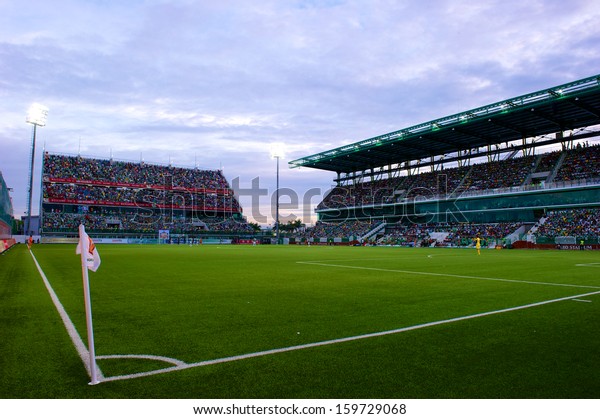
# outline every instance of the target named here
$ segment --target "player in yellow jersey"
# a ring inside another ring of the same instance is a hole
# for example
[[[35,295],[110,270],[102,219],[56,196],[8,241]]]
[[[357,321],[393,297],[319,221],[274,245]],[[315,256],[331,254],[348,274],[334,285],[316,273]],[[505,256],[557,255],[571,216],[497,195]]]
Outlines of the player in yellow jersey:
[[[475,242],[476,242],[475,246],[477,250],[477,254],[480,255],[481,245],[481,241],[480,237],[476,237]]]

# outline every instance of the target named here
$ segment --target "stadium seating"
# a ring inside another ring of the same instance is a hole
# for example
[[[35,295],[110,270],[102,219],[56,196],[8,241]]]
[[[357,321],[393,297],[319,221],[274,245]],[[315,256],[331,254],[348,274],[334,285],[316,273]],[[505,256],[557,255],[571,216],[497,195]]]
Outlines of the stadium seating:
[[[385,235],[378,240],[382,244],[391,244],[428,246],[434,243],[437,246],[467,246],[471,245],[475,237],[480,237],[485,240],[484,245],[489,241],[501,241],[520,227],[522,223],[483,223],[479,224],[469,223],[429,223],[427,224],[394,224],[387,227]],[[443,237],[443,240],[433,239],[434,233],[445,233],[437,237]]]
[[[522,223],[483,223],[479,224],[469,223],[433,223],[417,224],[395,223],[386,225],[384,230],[374,238],[369,239],[369,242],[384,245],[399,245],[424,247],[433,245],[445,247],[456,246],[472,246],[474,237],[481,237],[484,241],[484,245],[491,243],[502,243],[503,239],[511,234],[521,227]],[[302,238],[359,238],[376,228],[383,221],[368,221],[349,220],[337,223],[328,223],[319,221],[316,225],[298,236]]]
[[[535,233],[536,236],[554,237],[569,236],[592,238],[596,238],[600,237],[600,209],[574,209],[558,211],[552,211],[547,214],[543,223],[539,225]]]
[[[164,166],[152,164],[124,162],[109,160],[103,160],[71,156],[57,155],[46,153],[44,157],[44,174],[46,178],[60,180],[102,182],[108,182],[113,185],[168,187],[174,188],[201,189],[229,189],[228,183],[220,171],[210,170],[189,169],[170,166]]]
[[[182,233],[187,234],[211,231],[246,233],[253,232],[247,223],[230,218],[206,218],[187,219],[183,217],[168,218],[159,213],[141,213],[137,212],[119,213],[104,213],[98,214],[90,213],[84,214],[64,212],[47,212],[44,216],[44,232],[64,232],[75,231],[82,222],[89,231],[107,233],[125,231],[131,233],[155,233],[159,230],[170,230],[174,233]]]
[[[105,232],[155,233],[159,230],[168,229],[181,233],[197,233],[201,231],[240,232],[247,233],[253,231],[241,215],[241,207],[221,171],[193,169],[147,164],[94,159],[45,153],[43,165],[43,232],[64,232],[75,231],[80,223],[84,223],[90,231]]]
[[[315,239],[324,238],[338,238],[359,237],[365,234],[377,226],[381,221],[374,222],[354,220],[348,220],[343,222],[333,223],[317,222],[315,226],[298,235],[299,238],[311,238]]]
[[[435,171],[338,186],[329,193],[316,208],[320,210],[382,205],[409,200],[424,200],[450,196],[457,197],[464,193],[472,194],[494,190],[502,191],[506,188],[527,188],[534,174],[538,185],[540,180],[555,180],[559,182],[578,181],[584,179],[595,180],[600,172],[600,146],[578,146],[572,149],[555,151],[539,155],[532,155],[459,167],[448,168]],[[521,227],[522,223],[494,223],[483,224],[458,223],[422,224],[387,224],[384,234],[378,234],[378,242],[384,244],[429,245],[435,242],[439,246],[459,246],[470,245],[473,238],[477,236],[497,242],[512,234]],[[598,235],[598,210],[587,209],[559,212],[560,216],[551,214],[536,234],[549,236],[564,235]],[[331,222],[320,222],[312,229],[308,230],[305,235],[332,237],[360,236],[365,233],[363,225],[355,221]],[[443,240],[433,239],[429,233],[445,233]]]
[[[588,147],[584,147],[578,146],[577,148],[568,151],[555,179],[557,181],[562,181],[577,180],[589,178],[598,177],[600,172],[600,146]]]
[[[475,164],[470,166],[456,167],[391,178],[335,187],[317,206],[318,210],[386,204],[414,199],[433,199],[449,195],[458,196],[465,192],[475,192],[523,186],[531,173],[553,173],[562,154],[564,158],[554,181],[564,181],[597,178],[600,171],[600,146],[584,147],[580,146],[575,149],[548,153],[538,156],[527,156]],[[536,160],[539,156],[540,160],[536,167]],[[548,180],[552,177],[547,175]]]
[[[554,170],[557,163],[562,153],[560,150],[548,153],[542,155],[539,163],[536,169],[536,172],[550,172]]]
[[[430,245],[429,229],[428,224],[424,224],[420,225],[416,224],[405,225],[397,223],[387,226],[384,235],[378,239],[378,244],[391,245],[399,245],[414,246],[418,245],[425,246]]]
[[[251,233],[251,229],[241,215],[242,210],[223,174],[217,170],[204,170],[58,155],[46,153],[44,157],[43,202],[43,231],[73,231],[82,220],[94,231],[125,231],[151,233],[163,228],[190,234],[205,231]],[[464,193],[475,194],[507,188],[526,188],[532,177],[560,182],[569,182],[597,178],[600,171],[600,146],[579,146],[573,149],[562,150],[535,156],[527,156],[387,178],[337,186],[317,206],[317,210],[384,205],[413,200],[425,200],[448,196],[457,197]],[[389,225],[379,236],[380,243],[412,243],[444,245],[463,245],[477,235],[499,241],[520,227],[519,223],[458,224]],[[598,236],[597,211],[588,209],[557,215],[551,213],[535,234],[542,236],[589,234]],[[338,222],[321,222],[303,232],[301,237],[361,237],[375,227],[376,223],[352,219]],[[446,233],[444,240],[433,239],[429,233]]]

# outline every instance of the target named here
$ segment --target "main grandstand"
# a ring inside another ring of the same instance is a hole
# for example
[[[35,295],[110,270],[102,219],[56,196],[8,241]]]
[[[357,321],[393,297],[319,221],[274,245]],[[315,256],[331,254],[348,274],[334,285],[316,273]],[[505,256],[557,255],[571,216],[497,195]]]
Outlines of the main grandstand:
[[[88,231],[99,237],[157,240],[160,231],[166,241],[179,243],[196,242],[210,237],[227,238],[235,241],[246,236],[253,231],[242,214],[242,209],[222,171],[180,167],[73,156],[46,152],[43,158],[41,223],[43,236],[47,238],[76,237],[78,224],[84,223]]]
[[[348,242],[356,241],[417,246],[469,246],[477,235],[489,245],[542,246],[550,247],[579,245],[582,241],[591,248],[599,248],[600,225],[600,146],[596,144],[600,135],[600,75],[598,75],[392,132],[292,161],[290,167],[307,167],[334,172],[336,185],[317,207],[318,224],[297,240],[314,240],[331,243],[331,237],[345,236]],[[346,234],[349,228],[354,234]]]

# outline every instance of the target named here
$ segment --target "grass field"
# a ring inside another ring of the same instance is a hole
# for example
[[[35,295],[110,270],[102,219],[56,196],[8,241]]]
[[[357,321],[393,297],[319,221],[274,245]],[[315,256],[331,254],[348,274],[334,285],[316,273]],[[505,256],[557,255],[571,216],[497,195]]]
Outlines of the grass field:
[[[600,398],[600,252],[484,250],[479,257],[473,249],[416,249],[365,247],[221,246],[98,246],[103,263],[97,273],[90,272],[96,351],[104,382],[91,387],[85,366],[63,324],[32,258],[23,244],[0,257],[0,398],[448,398]],[[80,264],[74,245],[37,245],[32,252],[83,341],[87,343]]]

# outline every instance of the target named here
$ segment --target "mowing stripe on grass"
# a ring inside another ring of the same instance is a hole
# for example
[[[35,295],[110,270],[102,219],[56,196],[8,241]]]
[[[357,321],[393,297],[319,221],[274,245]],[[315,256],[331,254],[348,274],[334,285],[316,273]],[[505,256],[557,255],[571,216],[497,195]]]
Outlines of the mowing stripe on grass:
[[[74,325],[50,284],[45,274],[31,250],[29,250],[34,262],[41,277],[59,314],[72,341],[80,357],[81,358],[89,376],[91,377],[90,365],[89,364],[90,356],[88,350],[77,331]],[[101,382],[104,378],[104,377],[100,369],[96,366],[98,378]]]
[[[348,337],[312,343],[257,352],[188,364],[183,364],[176,366],[147,372],[124,375],[119,376],[107,377],[103,380],[105,382],[138,378],[193,368],[230,362],[294,351],[366,339],[389,335],[451,323],[483,317],[498,314],[521,310],[568,300],[600,294],[600,291],[596,291],[587,293],[538,302],[525,305],[459,317],[422,324],[391,330],[372,333]]]
[[[390,272],[420,275],[425,275],[470,279],[493,281],[539,285],[582,288],[595,289],[600,289],[600,286],[594,286],[570,284],[553,283],[530,281],[485,277],[462,275],[443,273],[436,273],[416,271],[401,270],[380,268],[366,267],[336,264],[304,261],[299,261],[295,263],[301,264],[352,269],[367,270],[385,272]]]

